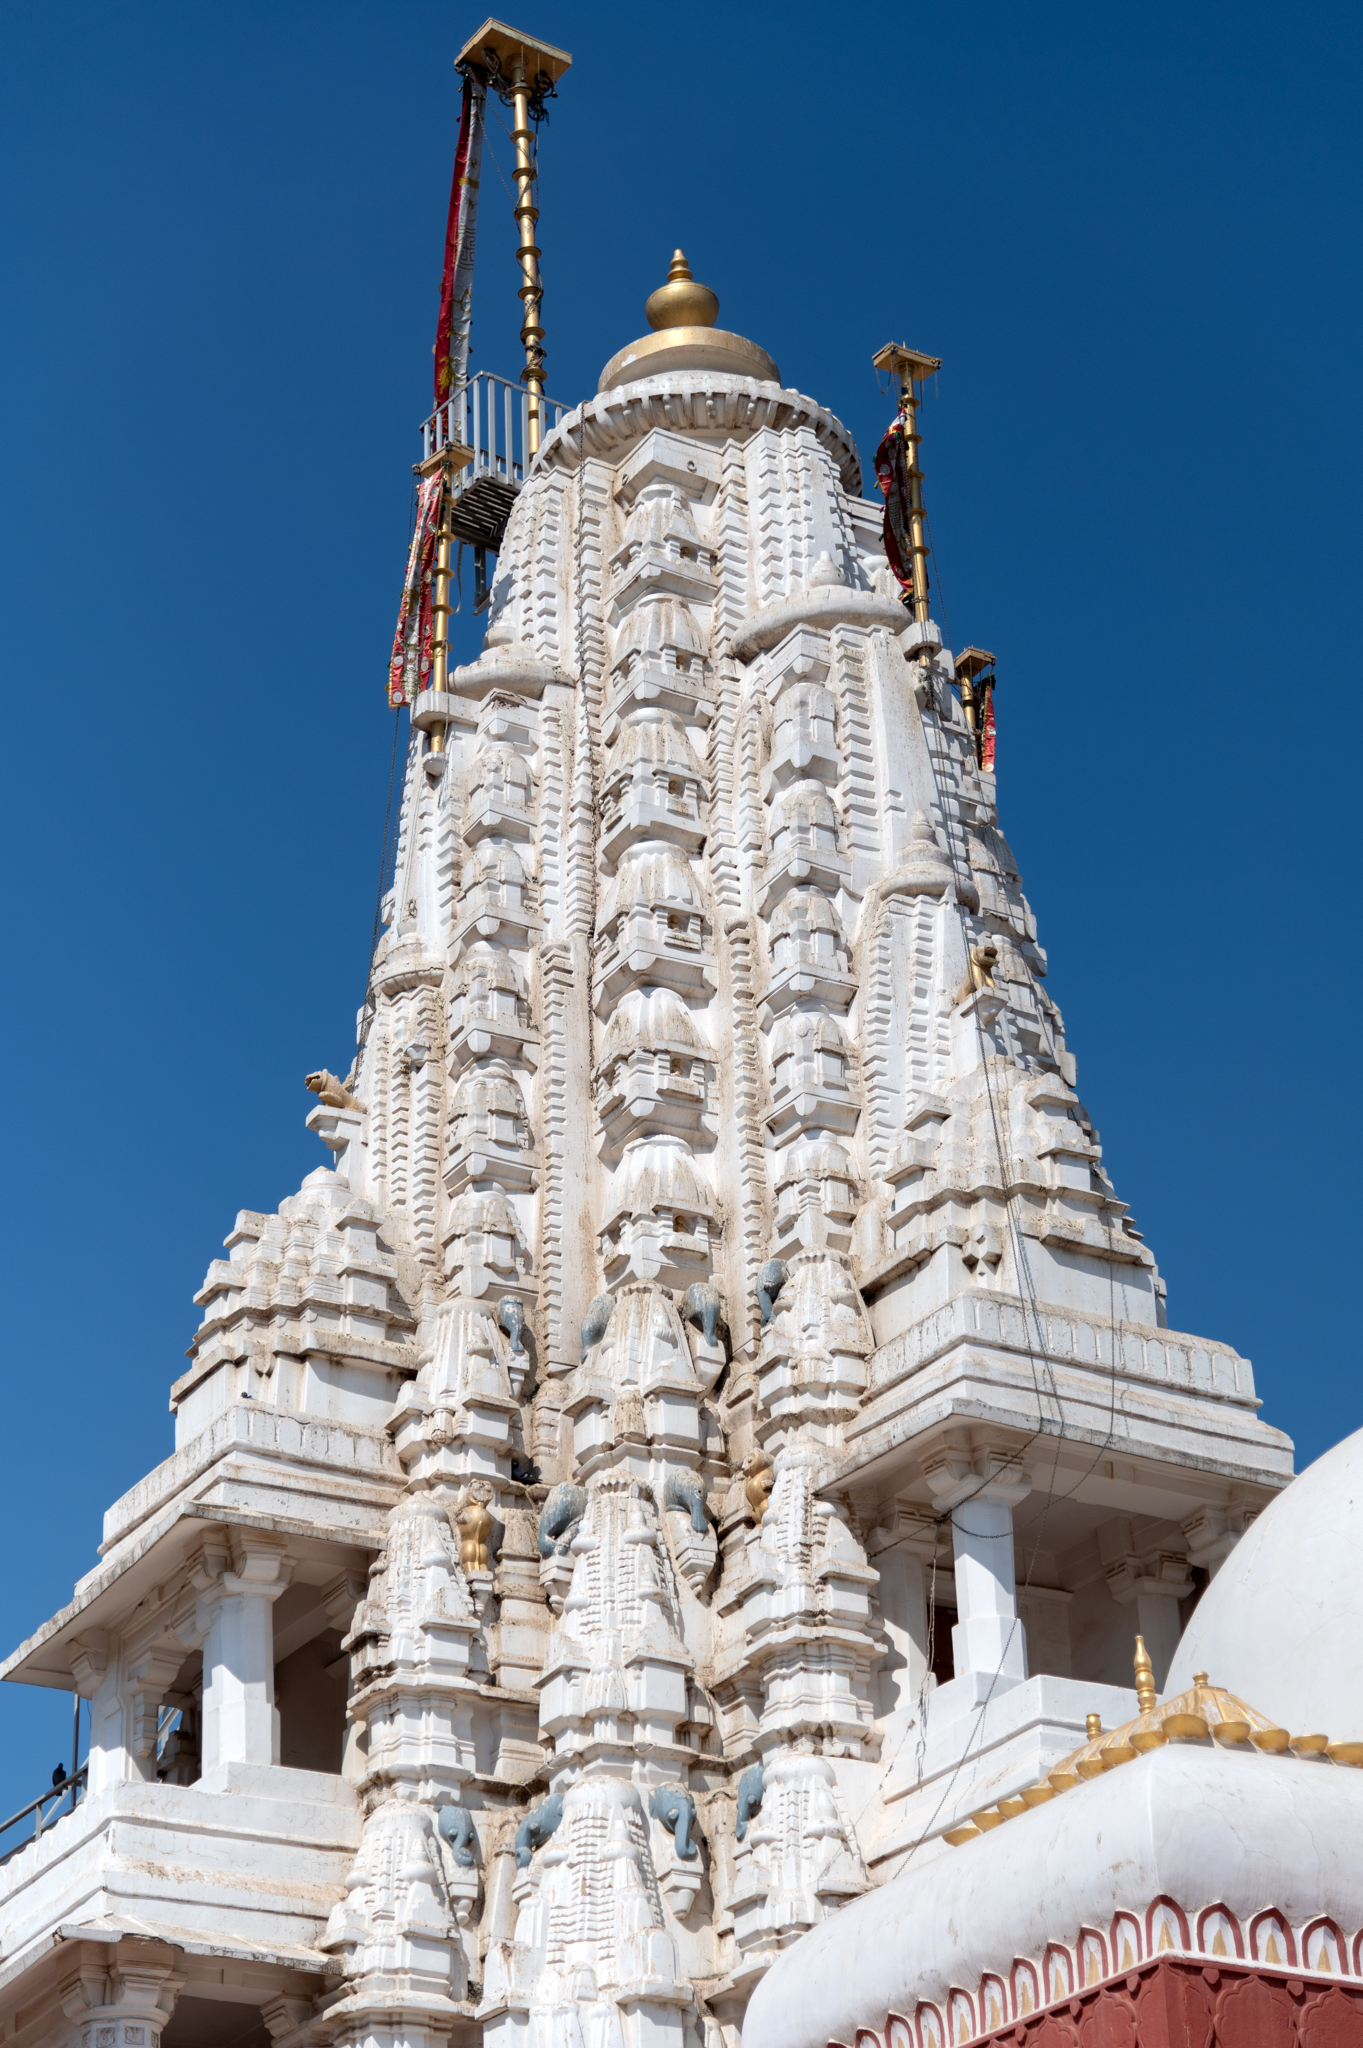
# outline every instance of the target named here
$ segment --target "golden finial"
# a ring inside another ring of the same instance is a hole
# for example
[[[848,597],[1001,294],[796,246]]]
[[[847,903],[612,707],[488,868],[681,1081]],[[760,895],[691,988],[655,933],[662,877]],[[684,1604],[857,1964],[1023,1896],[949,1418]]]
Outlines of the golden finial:
[[[1096,1738],[1102,1734],[1102,1722],[1100,1714],[1091,1712],[1086,1715],[1086,1734],[1090,1741]]]
[[[1152,1665],[1142,1636],[1138,1634],[1135,1641],[1134,1672],[1138,1706],[1141,1713],[1147,1713],[1155,1707],[1157,1698]]]
[[[683,251],[677,248],[673,253],[667,283],[653,292],[646,301],[645,312],[650,325],[655,331],[683,327],[715,327],[720,306],[716,294],[707,287],[695,282]]]

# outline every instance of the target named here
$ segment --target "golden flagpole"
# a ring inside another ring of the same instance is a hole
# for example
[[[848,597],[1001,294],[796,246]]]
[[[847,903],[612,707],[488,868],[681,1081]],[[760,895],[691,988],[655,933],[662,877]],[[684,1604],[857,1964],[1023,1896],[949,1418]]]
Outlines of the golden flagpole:
[[[541,253],[536,241],[536,166],[533,122],[572,61],[570,54],[490,18],[463,47],[456,64],[474,63],[486,74],[489,86],[512,110],[517,195],[514,210],[518,231],[517,259],[523,276],[519,292],[525,310],[520,333],[526,361],[521,380],[527,392],[526,468],[538,450],[543,436],[545,380],[544,330],[542,323],[543,288],[539,267]]]

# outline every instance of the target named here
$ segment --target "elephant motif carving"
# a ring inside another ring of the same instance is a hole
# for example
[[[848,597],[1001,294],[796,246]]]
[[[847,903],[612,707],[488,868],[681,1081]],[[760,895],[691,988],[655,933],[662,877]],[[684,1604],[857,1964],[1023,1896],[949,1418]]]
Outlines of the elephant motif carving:
[[[736,1836],[739,1841],[745,1840],[750,1819],[761,1809],[764,1787],[764,1767],[759,1763],[748,1767],[740,1776],[738,1788]]]
[[[683,1320],[700,1329],[707,1345],[714,1346],[717,1341],[718,1328],[723,1316],[723,1301],[718,1289],[711,1282],[694,1282],[687,1288],[682,1307]]]
[[[689,1513],[692,1531],[705,1536],[709,1528],[704,1484],[697,1475],[670,1473],[665,1480],[663,1495],[664,1508]]]
[[[439,1810],[438,1825],[440,1834],[450,1846],[454,1862],[463,1867],[473,1867],[477,1861],[477,1836],[472,1814],[466,1809],[449,1803]]]
[[[589,1349],[601,1341],[609,1324],[614,1307],[614,1298],[609,1295],[599,1295],[590,1302],[581,1330],[581,1357],[584,1361]]]
[[[550,1796],[528,1814],[518,1827],[515,1839],[515,1861],[518,1868],[523,1869],[529,1866],[534,1852],[548,1840],[558,1827],[563,1817],[564,1794],[557,1793]]]
[[[565,1554],[587,1508],[587,1495],[585,1489],[565,1480],[552,1488],[541,1511],[538,1528],[538,1547],[542,1558]]]
[[[775,1302],[781,1291],[787,1277],[787,1268],[781,1259],[772,1259],[765,1263],[759,1275],[757,1288],[762,1326],[769,1325],[773,1319]]]
[[[501,1329],[508,1337],[513,1354],[522,1355],[525,1351],[524,1334],[526,1323],[524,1307],[519,1298],[513,1295],[505,1295],[497,1302],[497,1320]]]
[[[693,1796],[679,1786],[658,1786],[649,1795],[649,1810],[653,1817],[674,1836],[677,1855],[684,1860],[693,1860],[698,1856],[696,1812]]]

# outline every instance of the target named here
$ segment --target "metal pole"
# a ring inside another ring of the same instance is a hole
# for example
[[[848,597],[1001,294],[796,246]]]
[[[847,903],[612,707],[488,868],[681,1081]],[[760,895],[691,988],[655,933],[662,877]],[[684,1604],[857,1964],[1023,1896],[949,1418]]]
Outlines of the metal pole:
[[[514,124],[512,138],[516,153],[515,175],[518,191],[515,213],[519,231],[518,257],[524,280],[519,292],[525,308],[521,333],[527,365],[522,375],[528,398],[526,468],[540,446],[544,380],[543,330],[540,320],[542,289],[538,266],[540,253],[534,237],[538,211],[534,203],[533,135],[530,125],[530,86],[523,57],[517,61],[511,73]]]
[[[901,370],[902,402],[906,420],[905,438],[910,504],[910,544],[912,559],[912,608],[915,621],[924,624],[930,617],[926,558],[927,554],[922,486],[923,479],[918,459],[920,439],[917,427],[917,397],[912,373]]]

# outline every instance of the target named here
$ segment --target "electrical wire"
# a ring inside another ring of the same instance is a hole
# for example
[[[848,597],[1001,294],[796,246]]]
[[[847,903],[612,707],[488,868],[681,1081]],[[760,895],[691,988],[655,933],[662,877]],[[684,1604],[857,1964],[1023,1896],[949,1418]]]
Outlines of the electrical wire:
[[[1011,1182],[989,1062],[989,1052],[977,1005],[975,1017],[979,1055],[999,1166],[999,1182],[1024,1312],[1023,1323],[1038,1409],[1038,1427],[1006,1460],[951,1509],[933,1518],[933,1549],[927,1607],[925,1662],[916,1710],[888,1759],[880,1765],[878,1786],[853,1823],[854,1832],[878,1796],[910,1733],[918,1735],[917,1784],[922,1782],[934,1664],[937,1607],[936,1594],[940,1533],[948,1521],[964,1535],[982,1537],[993,1532],[973,1531],[959,1519],[959,1511],[1024,1455],[1043,1433],[1055,1437],[1055,1447],[1045,1497],[1027,1560],[1021,1591],[1029,1591],[1047,1521],[1055,1502],[1071,1498],[1092,1472],[1114,1440],[1119,1322],[1116,1315],[1115,1252],[1110,1217],[1103,1218],[1108,1244],[1111,1356],[1108,1430],[1087,1467],[1064,1493],[1057,1495],[1056,1484],[1062,1445],[1067,1440],[1064,1405],[1042,1329],[1040,1310],[1013,1199],[1018,1190]],[[982,1743],[986,1712],[1004,1670],[1020,1621],[1015,1599],[1014,1619],[968,1740],[952,1768],[932,1812],[895,1873],[901,1875],[932,1833],[978,1738]],[[946,832],[948,858],[957,884],[956,903],[967,961],[971,948],[950,825],[965,821],[952,819],[939,787],[939,804]],[[940,570],[930,526],[925,518],[929,548],[948,645],[952,644]],[[1036,1353],[1028,1326],[1028,1308],[1056,1416],[1054,1428],[1048,1426]]]

